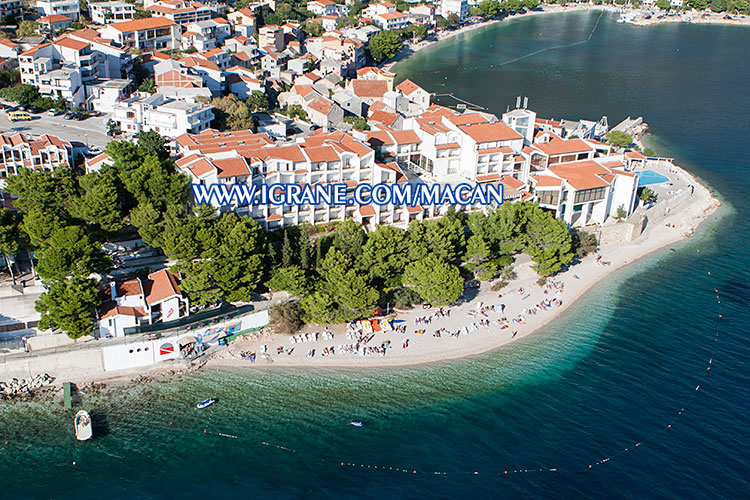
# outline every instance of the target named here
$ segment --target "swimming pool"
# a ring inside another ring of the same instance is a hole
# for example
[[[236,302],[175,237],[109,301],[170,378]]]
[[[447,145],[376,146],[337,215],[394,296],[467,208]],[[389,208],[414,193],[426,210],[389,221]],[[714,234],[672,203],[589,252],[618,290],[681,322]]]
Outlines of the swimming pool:
[[[669,178],[663,175],[651,170],[644,170],[637,173],[638,177],[638,186],[640,187],[653,184],[657,184],[667,182],[671,182]]]

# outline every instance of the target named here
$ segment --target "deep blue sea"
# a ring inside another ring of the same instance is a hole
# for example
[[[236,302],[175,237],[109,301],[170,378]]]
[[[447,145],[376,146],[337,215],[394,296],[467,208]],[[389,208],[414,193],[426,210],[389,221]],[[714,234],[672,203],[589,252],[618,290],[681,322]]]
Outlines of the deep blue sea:
[[[97,439],[81,444],[73,441],[71,419],[55,402],[0,404],[0,498],[14,499],[376,498],[749,499],[750,347],[747,324],[750,295],[750,146],[748,140],[750,72],[750,29],[680,25],[641,28],[615,23],[615,17],[604,15],[589,43],[543,52],[510,64],[500,64],[541,49],[586,40],[599,14],[571,13],[507,21],[430,47],[396,67],[399,74],[441,94],[448,89],[499,114],[521,94],[541,116],[597,119],[604,113],[612,125],[629,115],[645,117],[652,130],[651,144],[662,154],[672,156],[716,190],[725,204],[720,214],[693,239],[653,254],[603,282],[558,321],[529,338],[477,358],[406,369],[345,371],[249,369],[231,372],[208,371],[144,384],[109,389],[84,398],[97,423]],[[195,402],[216,395],[221,400],[209,410],[195,411]],[[367,422],[361,429],[346,424],[355,419]]]

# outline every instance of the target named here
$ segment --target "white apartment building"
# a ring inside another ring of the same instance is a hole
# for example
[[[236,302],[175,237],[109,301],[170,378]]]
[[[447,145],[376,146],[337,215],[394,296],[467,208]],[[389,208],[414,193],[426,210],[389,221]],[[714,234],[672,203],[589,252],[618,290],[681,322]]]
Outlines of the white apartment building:
[[[37,11],[40,16],[62,15],[70,18],[76,22],[79,18],[80,8],[78,0],[37,0],[36,5]]]
[[[321,16],[339,16],[348,14],[348,9],[346,6],[337,4],[331,0],[311,0],[307,2],[307,10]]]
[[[115,104],[111,118],[119,127],[121,131],[130,135],[134,135],[142,131],[154,130],[164,137],[175,138],[188,133],[199,133],[208,128],[214,117],[212,106],[201,103],[192,103],[169,98],[159,93],[146,96],[137,95],[121,101]]]
[[[60,38],[54,43],[41,44],[36,47],[19,55],[19,67],[22,83],[38,86],[40,94],[56,99],[63,99],[73,106],[82,106],[87,99],[84,83],[96,80],[99,76],[99,65],[105,62],[105,57],[100,52],[91,50],[90,44],[68,38]]]
[[[343,132],[324,133],[319,131],[294,144],[283,143],[274,144],[266,134],[253,134],[247,131],[221,133],[214,130],[208,130],[198,135],[186,135],[176,140],[181,158],[176,161],[178,170],[189,175],[195,184],[296,184],[345,183],[351,191],[359,183],[385,183],[406,182],[404,175],[395,164],[382,164],[375,162],[375,152],[362,142]],[[313,206],[277,206],[267,205],[239,206],[236,199],[229,204],[216,207],[222,210],[233,210],[242,215],[252,216],[263,227],[270,230],[304,223],[319,224],[351,217],[370,229],[379,224],[395,224],[405,228],[411,220],[421,219],[423,212],[422,207],[368,206],[331,206],[324,204]]]
[[[163,17],[147,18],[108,24],[98,30],[102,38],[111,40],[125,47],[143,50],[169,50],[179,48],[179,43],[181,32],[180,26],[173,21]]]
[[[181,26],[196,22],[208,20],[214,16],[211,8],[201,3],[178,0],[159,0],[155,2],[147,0],[144,3],[144,7],[151,12],[154,17],[162,17],[170,20]]]
[[[438,11],[438,14],[444,18],[446,18],[452,13],[457,14],[460,20],[464,20],[468,16],[469,10],[468,0],[440,0]]]
[[[101,53],[104,59],[99,68],[99,77],[105,79],[126,79],[132,70],[133,64],[133,58],[129,51],[125,48],[115,46],[112,41],[101,37],[98,31],[87,28],[69,33],[65,36],[73,40],[89,43],[92,50]]]
[[[186,26],[186,31],[182,35],[182,48],[187,49],[193,47],[200,52],[211,50],[221,46],[227,38],[231,37],[231,25],[221,18],[219,18],[191,23]]]
[[[134,19],[135,13],[135,8],[133,4],[121,1],[111,1],[107,2],[89,3],[89,16],[93,22],[102,25],[110,23],[115,23]]]
[[[69,167],[73,165],[73,150],[71,145],[68,141],[64,141],[55,136],[45,134],[35,139],[20,133],[12,135],[0,135],[0,207],[10,208],[12,196],[10,192],[4,192],[5,186],[5,178],[17,174],[20,168],[50,171],[59,167]]]
[[[23,2],[20,0],[0,0],[0,16],[6,17],[17,16],[23,13]]]
[[[411,24],[409,17],[399,12],[387,12],[389,13],[377,14],[372,18],[374,22],[384,30],[394,30],[401,29]]]

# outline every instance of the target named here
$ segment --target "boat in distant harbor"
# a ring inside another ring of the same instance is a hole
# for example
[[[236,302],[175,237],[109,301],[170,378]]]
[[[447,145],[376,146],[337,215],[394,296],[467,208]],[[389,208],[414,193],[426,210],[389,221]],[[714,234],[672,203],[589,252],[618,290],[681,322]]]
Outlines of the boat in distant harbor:
[[[93,434],[91,419],[89,413],[84,410],[80,410],[74,417],[74,423],[76,439],[80,441],[84,441],[92,438]]]
[[[357,427],[363,427],[363,422],[359,421],[353,421],[349,423],[351,424],[350,425]]]
[[[216,399],[212,398],[209,398],[197,404],[196,407],[198,409],[202,409],[207,407],[210,406],[216,402]]]

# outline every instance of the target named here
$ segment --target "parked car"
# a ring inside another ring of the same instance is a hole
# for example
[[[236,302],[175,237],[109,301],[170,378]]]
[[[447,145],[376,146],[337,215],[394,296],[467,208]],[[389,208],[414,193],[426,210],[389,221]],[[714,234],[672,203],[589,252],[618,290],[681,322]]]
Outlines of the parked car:
[[[76,113],[72,112],[68,112],[64,114],[64,119],[69,120],[74,119]]]
[[[79,121],[80,121],[84,120],[88,118],[88,115],[80,112],[75,114],[75,119]]]
[[[51,116],[58,116],[64,113],[60,110],[53,108],[49,110],[48,110],[47,114]]]

